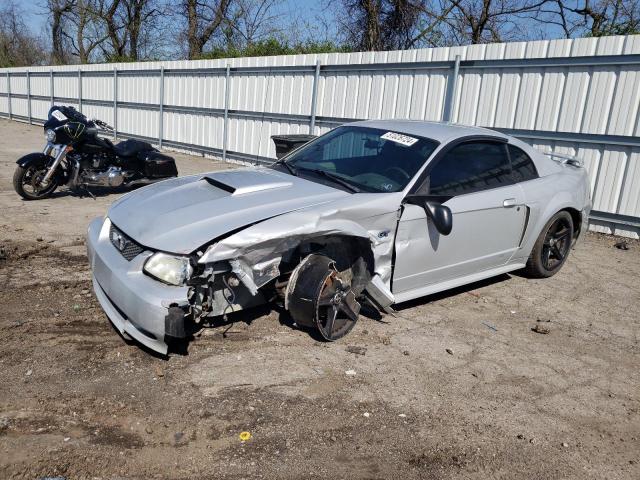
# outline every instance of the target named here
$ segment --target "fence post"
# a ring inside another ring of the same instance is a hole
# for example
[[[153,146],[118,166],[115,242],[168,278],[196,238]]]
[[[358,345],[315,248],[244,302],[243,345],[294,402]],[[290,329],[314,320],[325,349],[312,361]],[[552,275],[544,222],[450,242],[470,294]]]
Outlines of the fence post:
[[[8,106],[8,110],[9,118],[11,121],[12,117],[12,110],[11,91],[11,87],[10,74],[11,73],[7,72],[7,90]]]
[[[51,107],[55,106],[54,105],[54,77],[53,70],[50,70],[50,87],[51,103]]]
[[[223,136],[223,161],[226,161],[227,154],[228,140],[228,115],[229,107],[230,85],[230,65],[226,65],[225,86],[224,113]]]
[[[446,96],[444,108],[443,120],[450,123],[453,111],[453,106],[455,99],[455,94],[457,85],[460,63],[461,58],[460,55],[456,55],[455,60],[453,66],[453,72],[448,83],[447,95]]]
[[[312,88],[311,109],[310,117],[309,134],[312,135],[314,134],[315,124],[316,119],[317,99],[318,86],[319,82],[320,70],[320,60],[317,60],[315,68],[314,79]]]
[[[159,130],[158,134],[159,142],[159,148],[162,148],[163,138],[163,121],[164,99],[164,66],[161,66],[160,71],[159,102]]]
[[[118,80],[117,75],[117,67],[114,67],[113,74],[113,118],[114,118],[113,123],[113,136],[114,140],[117,139],[117,98],[118,94],[117,83]]]
[[[79,67],[78,72],[78,110],[82,112],[82,71]]]
[[[28,119],[29,124],[32,124],[32,115],[31,98],[30,77],[30,72],[28,69],[26,72],[27,94],[28,117]]]

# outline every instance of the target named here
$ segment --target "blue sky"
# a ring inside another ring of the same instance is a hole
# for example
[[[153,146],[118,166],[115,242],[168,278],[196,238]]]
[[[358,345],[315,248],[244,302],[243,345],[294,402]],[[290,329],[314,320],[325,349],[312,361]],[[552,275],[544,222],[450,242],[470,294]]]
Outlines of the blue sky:
[[[318,34],[324,38],[320,38],[320,40],[335,38],[335,24],[332,11],[327,9],[325,0],[282,0],[280,7],[283,19],[298,19],[299,24],[306,22],[311,25],[315,25],[318,29]],[[48,31],[46,11],[45,6],[47,0],[33,0],[29,1],[23,1],[18,3],[25,13],[25,21],[30,28],[35,32],[39,32],[44,39],[48,38]],[[562,36],[559,27],[547,24],[536,23],[535,28],[541,30],[546,38],[561,38]],[[318,20],[321,16],[324,20],[328,30],[324,30]],[[1,3],[8,0],[0,0]],[[172,0],[164,0],[169,3]]]
[[[37,32],[39,31],[46,35],[47,22],[45,5],[47,0],[32,0],[30,1],[23,1],[18,3],[26,14],[25,21],[30,28]],[[310,21],[314,20],[315,16],[322,14],[323,8],[319,0],[284,0],[282,7],[283,13],[287,14],[291,17],[299,16]]]

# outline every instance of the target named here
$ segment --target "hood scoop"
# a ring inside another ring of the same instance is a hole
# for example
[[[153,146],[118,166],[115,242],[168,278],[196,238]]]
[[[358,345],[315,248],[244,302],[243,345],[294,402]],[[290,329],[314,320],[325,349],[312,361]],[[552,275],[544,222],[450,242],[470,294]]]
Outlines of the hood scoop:
[[[235,171],[213,173],[205,176],[202,179],[211,185],[235,196],[275,189],[291,187],[293,182],[286,181],[276,175],[272,175],[265,169],[255,170],[244,170],[242,175],[237,175]]]
[[[132,192],[122,197],[112,205],[108,214],[113,224],[138,243],[150,249],[182,254],[187,254],[217,238],[241,228],[281,214],[333,201],[351,195],[343,191],[266,168],[245,168],[169,179]],[[283,228],[292,227],[285,224]]]

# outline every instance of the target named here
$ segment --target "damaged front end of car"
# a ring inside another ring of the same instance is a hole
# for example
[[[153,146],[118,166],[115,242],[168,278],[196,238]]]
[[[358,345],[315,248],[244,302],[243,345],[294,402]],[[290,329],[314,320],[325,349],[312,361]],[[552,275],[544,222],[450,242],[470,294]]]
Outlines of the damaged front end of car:
[[[282,217],[254,225],[207,245],[194,254],[193,273],[187,282],[188,287],[187,304],[171,306],[167,315],[165,329],[168,336],[183,339],[215,318],[273,301],[286,310],[298,326],[315,329],[327,340],[336,340],[347,334],[356,323],[363,301],[382,311],[392,312],[393,296],[385,281],[391,275],[392,239],[388,228],[368,230],[354,222],[341,219],[334,211],[332,215],[319,215],[313,212],[298,212],[288,218]],[[393,222],[396,214],[391,214],[384,221]]]

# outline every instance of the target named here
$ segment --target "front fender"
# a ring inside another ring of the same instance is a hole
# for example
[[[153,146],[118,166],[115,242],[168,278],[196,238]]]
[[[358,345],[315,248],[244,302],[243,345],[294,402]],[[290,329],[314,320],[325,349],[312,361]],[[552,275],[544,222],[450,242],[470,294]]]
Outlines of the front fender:
[[[38,153],[31,153],[24,156],[17,160],[16,162],[20,167],[25,168],[31,165],[46,165],[49,159],[49,157],[39,151]]]

